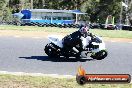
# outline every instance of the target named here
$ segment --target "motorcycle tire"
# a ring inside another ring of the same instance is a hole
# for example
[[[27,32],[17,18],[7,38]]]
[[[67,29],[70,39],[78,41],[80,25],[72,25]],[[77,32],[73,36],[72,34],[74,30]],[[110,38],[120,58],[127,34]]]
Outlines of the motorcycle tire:
[[[90,56],[94,59],[101,60],[105,58],[108,54],[109,53],[105,50],[102,50]]]
[[[45,53],[50,57],[55,57],[56,58],[60,57],[55,48],[53,44],[51,43],[50,43],[46,45],[44,49]]]

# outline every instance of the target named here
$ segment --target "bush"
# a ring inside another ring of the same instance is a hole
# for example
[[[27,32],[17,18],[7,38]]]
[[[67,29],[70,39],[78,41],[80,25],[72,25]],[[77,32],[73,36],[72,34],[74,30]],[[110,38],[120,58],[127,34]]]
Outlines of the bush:
[[[4,8],[1,14],[2,16],[1,17],[1,21],[4,22],[11,22],[13,20],[11,12],[11,9],[10,9],[6,7],[7,8]]]

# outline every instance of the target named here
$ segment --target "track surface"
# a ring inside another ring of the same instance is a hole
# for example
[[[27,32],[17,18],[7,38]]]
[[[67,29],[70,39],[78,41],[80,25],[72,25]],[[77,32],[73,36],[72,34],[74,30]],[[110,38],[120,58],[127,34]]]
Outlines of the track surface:
[[[102,74],[107,73],[120,74],[122,73],[127,74],[131,74],[132,76],[132,43],[126,42],[106,42],[106,46],[108,49],[108,56],[103,60],[99,60],[101,61],[91,59],[90,57],[86,59],[87,58],[79,59],[81,60],[73,59],[68,59],[70,60],[63,59],[59,59],[53,58],[51,59],[47,57],[43,50],[44,46],[48,43],[48,40],[45,38],[32,38],[12,37],[2,37],[1,35],[0,40],[0,71],[19,72],[38,73],[51,74],[70,75],[76,75],[77,71],[77,69],[81,64],[84,69],[85,69],[87,73],[91,74],[94,73],[98,73]]]

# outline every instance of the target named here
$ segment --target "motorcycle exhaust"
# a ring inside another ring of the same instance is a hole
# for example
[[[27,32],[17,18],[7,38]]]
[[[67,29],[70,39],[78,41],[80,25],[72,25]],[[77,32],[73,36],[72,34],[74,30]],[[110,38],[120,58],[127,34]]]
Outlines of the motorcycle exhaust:
[[[71,48],[77,53],[79,53],[79,52],[75,47]]]

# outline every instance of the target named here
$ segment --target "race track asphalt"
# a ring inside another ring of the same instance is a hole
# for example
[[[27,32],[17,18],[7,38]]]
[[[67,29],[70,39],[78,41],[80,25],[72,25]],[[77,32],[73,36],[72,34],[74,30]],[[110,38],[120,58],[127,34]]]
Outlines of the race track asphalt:
[[[96,73],[103,74],[107,73],[108,74],[131,74],[132,76],[132,43],[126,42],[112,42],[108,41],[106,42],[106,46],[108,50],[108,55],[105,59],[101,60],[94,60],[89,57],[90,58],[76,59],[66,59],[60,58],[62,59],[52,58],[48,58],[43,49],[48,42],[49,41],[45,38],[33,38],[15,37],[11,36],[5,37],[6,36],[1,36],[0,39],[0,71],[19,72],[38,73],[51,74],[70,75],[76,75],[77,71],[77,69],[81,64],[84,69],[85,69],[87,73],[91,74]]]

